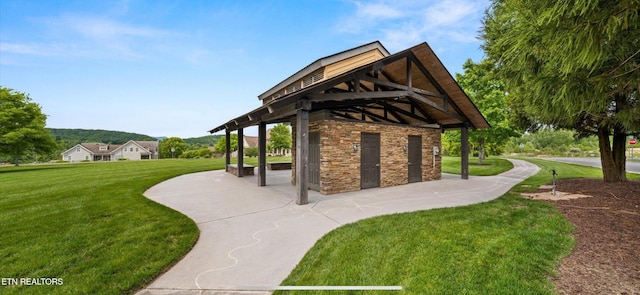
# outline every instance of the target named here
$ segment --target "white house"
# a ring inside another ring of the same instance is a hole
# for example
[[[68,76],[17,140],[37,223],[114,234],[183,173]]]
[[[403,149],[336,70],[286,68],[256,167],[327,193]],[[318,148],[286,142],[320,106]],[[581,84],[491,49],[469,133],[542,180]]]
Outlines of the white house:
[[[250,136],[244,135],[243,138],[243,146],[245,149],[248,148],[258,148],[258,137],[256,136]],[[278,149],[280,150],[275,150],[269,153],[269,155],[274,156],[290,156],[291,154],[291,150],[289,149]],[[268,129],[266,134],[267,140],[267,145],[269,144],[270,136],[271,129]],[[235,151],[231,153],[231,157],[237,157],[237,151]],[[216,151],[212,148],[212,152]],[[220,139],[223,140],[225,139]]]
[[[62,153],[62,159],[69,162],[92,161],[116,161],[120,159],[134,160],[153,159],[158,159],[159,146],[158,141],[135,141],[131,140],[121,145],[116,144],[94,143],[80,143]]]

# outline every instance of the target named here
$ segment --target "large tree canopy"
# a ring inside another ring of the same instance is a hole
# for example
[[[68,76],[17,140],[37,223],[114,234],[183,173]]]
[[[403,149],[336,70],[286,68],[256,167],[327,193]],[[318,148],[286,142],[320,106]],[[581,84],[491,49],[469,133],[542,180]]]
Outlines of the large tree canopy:
[[[176,137],[170,137],[162,140],[159,144],[159,151],[161,158],[176,158],[180,156],[187,148],[186,144],[182,138]],[[174,150],[173,152],[171,151],[172,147]]]
[[[583,135],[598,134],[604,181],[625,181],[625,144],[627,135],[640,133],[640,99],[639,95],[640,79],[640,1],[579,1],[534,0],[530,1],[508,0],[494,0],[485,17],[482,37],[485,41],[484,48],[487,54],[496,64],[510,92],[520,99],[519,103],[529,117],[540,124],[573,129]],[[613,144],[609,141],[612,134]]]
[[[226,140],[224,137],[217,141],[214,147],[215,151],[220,154],[224,154],[226,151]],[[238,135],[234,133],[235,134],[230,134],[230,150],[231,152],[239,150],[238,149]]]
[[[456,73],[456,79],[459,84],[485,117],[490,124],[492,128],[473,130],[469,132],[469,139],[478,150],[478,160],[480,165],[485,157],[485,149],[495,155],[500,154],[509,137],[518,136],[518,134],[511,126],[508,119],[507,104],[507,96],[504,89],[504,84],[501,80],[496,78],[494,71],[495,67],[494,63],[486,59],[476,64],[470,58],[463,64],[464,74]],[[460,145],[460,131],[452,131],[446,133],[443,139],[443,143],[450,153],[452,149],[458,150]]]
[[[289,127],[283,124],[277,124],[271,129],[268,149],[272,151],[278,151],[280,152],[284,150],[290,150],[292,143],[292,138],[291,133]]]
[[[46,116],[42,113],[41,108],[38,104],[31,101],[30,97],[26,94],[15,91],[9,88],[0,87],[0,154],[9,155],[15,158],[15,166],[19,165],[19,157],[29,152],[46,153],[54,149],[56,144],[49,130],[45,129],[46,121]]]

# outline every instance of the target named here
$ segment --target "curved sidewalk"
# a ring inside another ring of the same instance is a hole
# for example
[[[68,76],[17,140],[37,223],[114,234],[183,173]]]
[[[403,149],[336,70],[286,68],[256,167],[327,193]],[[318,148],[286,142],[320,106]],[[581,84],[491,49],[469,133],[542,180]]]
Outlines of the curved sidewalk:
[[[290,171],[267,171],[267,187],[258,187],[256,176],[238,178],[223,171],[211,171],[180,176],[158,184],[144,193],[146,197],[183,213],[195,221],[201,231],[199,239],[193,249],[171,269],[137,294],[143,295],[160,294],[270,294],[259,287],[279,285],[320,237],[341,225],[373,216],[437,208],[460,206],[489,201],[502,195],[518,183],[540,171],[537,166],[522,160],[510,160],[514,165],[514,169],[496,176],[472,177],[468,180],[461,180],[458,175],[443,175],[442,180],[416,183],[386,188],[377,188],[326,196],[313,191],[309,192],[309,204],[301,206],[295,204],[295,187],[290,184]]]

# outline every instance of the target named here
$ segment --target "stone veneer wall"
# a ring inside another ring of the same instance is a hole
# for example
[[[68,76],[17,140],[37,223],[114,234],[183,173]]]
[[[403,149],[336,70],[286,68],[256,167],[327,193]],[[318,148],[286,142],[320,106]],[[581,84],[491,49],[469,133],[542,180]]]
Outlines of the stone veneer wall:
[[[361,133],[380,133],[380,187],[386,187],[404,184],[408,184],[408,155],[402,148],[408,144],[408,135],[422,135],[422,181],[441,179],[441,160],[440,156],[433,157],[433,146],[440,146],[441,133],[439,129],[425,128],[378,123],[355,122],[343,120],[326,119],[310,122],[309,126],[310,132],[320,131],[320,194],[331,194],[360,190],[360,147]],[[292,184],[295,184],[295,124],[292,124],[293,145],[292,166]],[[358,152],[353,151],[353,144],[358,144]]]

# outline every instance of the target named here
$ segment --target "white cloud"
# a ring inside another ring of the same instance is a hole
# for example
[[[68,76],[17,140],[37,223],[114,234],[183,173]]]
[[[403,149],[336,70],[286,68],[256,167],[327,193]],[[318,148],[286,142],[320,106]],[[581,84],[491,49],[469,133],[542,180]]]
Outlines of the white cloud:
[[[50,55],[50,52],[45,51],[40,46],[33,44],[26,44],[6,42],[0,42],[0,52],[19,54],[30,55]]]
[[[155,44],[165,43],[167,38],[176,38],[181,36],[173,32],[145,26],[133,25],[105,17],[80,15],[65,15],[61,17],[32,19],[33,23],[40,26],[41,33],[29,43],[13,42],[6,40],[0,44],[0,51],[14,55],[33,56],[50,56],[82,58],[128,60],[142,59],[147,58],[149,52],[153,50]]]
[[[478,2],[458,1],[453,1],[447,0],[431,6],[425,9],[424,17],[425,25],[428,27],[436,27],[434,28],[451,26],[455,27],[468,23],[468,19],[484,7],[478,5]]]
[[[392,6],[382,3],[366,3],[356,2],[357,10],[356,14],[361,17],[372,19],[380,18],[385,19],[391,19],[401,17],[404,15],[401,12]]]
[[[481,24],[480,20],[483,12],[488,5],[488,1],[461,0],[457,1],[448,0],[440,1],[382,1],[373,3],[353,2],[355,11],[347,14],[336,24],[337,32],[345,34],[357,34],[365,38],[382,41],[389,50],[393,51],[400,50],[424,41],[431,43],[450,43],[447,45],[440,45],[439,47],[455,46],[454,43],[471,43],[478,42],[476,37]]]
[[[164,31],[146,27],[134,26],[108,19],[93,17],[86,17],[68,16],[57,20],[58,24],[71,30],[76,32],[86,38],[96,40],[120,40],[124,38],[131,37],[156,38],[162,37],[170,34]]]
[[[390,20],[400,18],[404,16],[402,12],[393,6],[381,2],[377,3],[362,2],[357,1],[353,2],[356,9],[354,14],[350,13],[339,20],[335,27],[338,32],[345,33],[359,33],[382,21]]]

